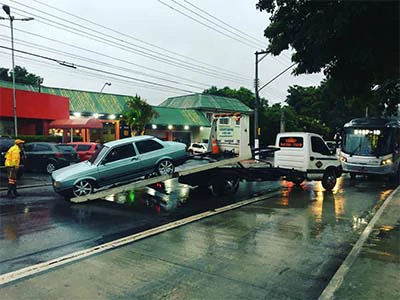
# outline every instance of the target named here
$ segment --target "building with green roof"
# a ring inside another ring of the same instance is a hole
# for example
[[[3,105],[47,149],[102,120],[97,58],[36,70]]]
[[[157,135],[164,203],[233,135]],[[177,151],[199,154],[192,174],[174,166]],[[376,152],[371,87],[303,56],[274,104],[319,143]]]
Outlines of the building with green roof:
[[[238,112],[247,114],[251,114],[252,110],[247,106],[237,99],[218,96],[206,94],[193,94],[187,95],[174,97],[170,97],[160,104],[160,106],[176,108],[187,109],[194,109],[205,112],[216,112],[223,113]]]
[[[253,111],[237,99],[210,95],[196,94],[182,96],[169,98],[158,106],[152,106],[157,114],[147,127],[146,133],[167,140],[179,140],[188,143],[192,141],[200,142],[208,140],[209,132],[213,113],[228,113],[237,112],[249,114]],[[122,137],[129,136],[129,129],[121,124],[118,120],[126,109],[126,103],[135,97],[131,96],[94,92],[42,86],[36,86],[21,84],[16,84],[16,89],[37,93],[49,94],[69,98],[69,113],[72,118],[96,118],[103,123],[103,129],[91,129],[90,139],[94,140],[98,139],[104,141]],[[0,88],[12,88],[12,82],[0,81]],[[229,124],[229,126],[234,125],[238,124]]]
[[[206,94],[192,94],[188,95],[174,97],[170,97],[160,104],[160,106],[171,108],[175,108],[191,110],[195,110],[202,113],[207,119],[211,123],[214,114],[235,113],[239,113],[248,115],[254,113],[251,109],[239,100],[234,98],[230,98]],[[220,117],[218,120],[218,128],[221,129],[217,131],[217,141],[229,143],[237,143],[240,138],[240,120],[236,120],[231,117]],[[210,134],[210,128],[201,131],[199,136],[196,141],[199,142],[207,142]]]

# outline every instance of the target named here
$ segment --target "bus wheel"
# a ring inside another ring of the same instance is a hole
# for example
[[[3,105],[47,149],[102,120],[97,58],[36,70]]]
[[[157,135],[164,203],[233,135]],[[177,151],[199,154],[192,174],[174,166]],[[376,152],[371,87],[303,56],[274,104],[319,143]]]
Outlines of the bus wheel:
[[[336,183],[336,175],[334,171],[332,170],[326,170],[323,176],[322,181],[322,185],[325,189],[329,191],[333,189],[335,187]]]

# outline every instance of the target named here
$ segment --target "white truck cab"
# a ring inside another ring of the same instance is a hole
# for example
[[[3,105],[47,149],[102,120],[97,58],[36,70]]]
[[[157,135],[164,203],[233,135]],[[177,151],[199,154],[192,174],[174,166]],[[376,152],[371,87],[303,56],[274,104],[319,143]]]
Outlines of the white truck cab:
[[[275,152],[274,165],[277,168],[288,170],[286,179],[298,185],[306,179],[311,180],[321,180],[323,187],[327,190],[331,190],[336,184],[336,178],[340,177],[342,173],[342,168],[337,156],[327,145],[321,136],[317,134],[304,132],[288,132],[284,133],[279,133],[276,138],[276,147],[279,147],[279,150]]]

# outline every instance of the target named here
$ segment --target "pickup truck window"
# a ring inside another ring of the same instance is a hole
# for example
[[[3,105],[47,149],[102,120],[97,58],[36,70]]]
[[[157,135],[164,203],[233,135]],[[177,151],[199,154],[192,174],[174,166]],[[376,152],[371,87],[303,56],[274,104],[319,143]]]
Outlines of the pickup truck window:
[[[321,138],[313,136],[312,138],[311,136],[311,143],[312,151],[316,153],[319,153],[325,155],[331,155],[331,153],[329,149],[325,143]]]
[[[304,144],[303,142],[303,138],[301,137],[281,137],[279,140],[279,147],[296,148],[302,148]]]

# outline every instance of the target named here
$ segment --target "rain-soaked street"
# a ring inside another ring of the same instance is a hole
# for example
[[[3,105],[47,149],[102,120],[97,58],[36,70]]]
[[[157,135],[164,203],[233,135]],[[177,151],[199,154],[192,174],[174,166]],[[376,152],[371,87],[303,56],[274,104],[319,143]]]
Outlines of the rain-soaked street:
[[[126,298],[159,299],[317,299],[320,294],[344,259],[377,208],[394,188],[387,181],[358,178],[355,182],[343,174],[333,192],[325,192],[319,182],[304,182],[300,188],[285,181],[269,182],[243,183],[235,197],[216,198],[209,192],[199,191],[171,180],[166,183],[167,195],[150,188],[112,196],[108,199],[79,204],[70,204],[55,194],[50,186],[20,190],[22,196],[14,200],[1,197],[0,202],[1,223],[0,240],[0,274],[4,274],[108,242],[190,216],[249,199],[264,194],[270,195],[265,199],[191,223],[101,254],[97,255],[5,285],[0,290],[1,299],[93,299]]]

